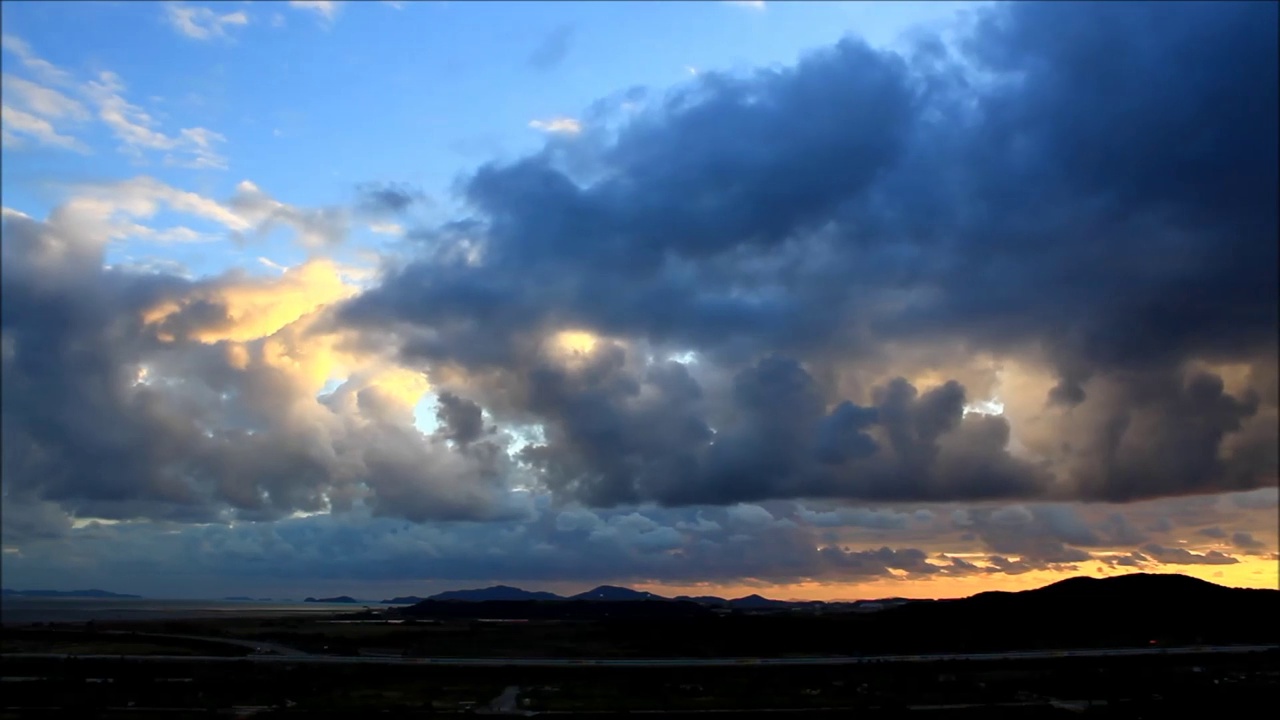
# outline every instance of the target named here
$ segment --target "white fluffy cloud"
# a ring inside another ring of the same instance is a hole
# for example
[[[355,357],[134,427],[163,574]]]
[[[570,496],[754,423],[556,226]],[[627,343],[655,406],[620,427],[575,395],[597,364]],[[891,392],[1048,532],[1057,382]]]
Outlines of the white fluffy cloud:
[[[332,21],[336,16],[342,3],[337,0],[290,0],[289,5],[296,9],[313,13],[326,21]]]
[[[2,49],[14,54],[35,80],[5,73],[4,138],[6,146],[19,147],[25,137],[42,144],[83,152],[88,151],[81,140],[58,130],[54,123],[82,123],[93,117],[107,127],[119,143],[118,149],[140,162],[155,154],[167,165],[201,169],[226,169],[226,160],[218,148],[227,138],[216,132],[200,126],[180,128],[175,132],[166,132],[152,115],[126,98],[126,84],[117,74],[103,69],[87,80],[78,80],[69,72],[39,57],[26,42],[14,36],[5,35]]]
[[[546,120],[531,120],[528,127],[544,132],[552,134],[558,134],[575,135],[581,132],[582,126],[580,122],[576,119],[568,117],[557,117]]]
[[[179,2],[173,2],[165,5],[165,16],[170,25],[183,36],[198,40],[207,40],[227,36],[227,27],[247,25],[249,21],[248,15],[242,10],[224,13],[219,13],[208,7],[190,5]]]

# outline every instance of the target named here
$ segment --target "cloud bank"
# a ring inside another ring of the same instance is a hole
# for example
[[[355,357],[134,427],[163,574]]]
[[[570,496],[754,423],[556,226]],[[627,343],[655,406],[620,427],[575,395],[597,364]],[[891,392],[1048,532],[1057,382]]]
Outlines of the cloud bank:
[[[870,499],[1068,498],[1111,501],[1250,488],[1276,482],[1276,40],[1264,27],[1274,7],[1183,5],[1169,17],[1147,5],[1023,5],[988,11],[957,41],[924,40],[904,56],[847,39],[788,68],[739,76],[705,74],[609,137],[583,147],[556,144],[510,164],[481,166],[464,188],[475,214],[432,235],[422,255],[344,306],[339,316],[352,327],[384,329],[398,338],[402,356],[448,375],[501,420],[539,423],[547,440],[524,453],[553,492],[591,503],[691,503],[822,496]],[[987,399],[1000,371],[1050,383],[1007,400],[1005,416],[965,415],[966,403]],[[569,362],[547,355],[558,332],[590,337]]]
[[[221,201],[144,179],[82,188],[43,220],[5,211],[0,316],[5,545],[39,557],[25,542],[90,531],[127,550],[142,521],[176,524],[193,548],[212,542],[220,555],[309,552],[289,531],[347,538],[349,518],[370,518],[383,551],[441,559],[421,572],[517,579],[525,566],[540,577],[796,578],[1029,572],[1099,559],[1099,548],[1122,548],[1107,564],[1226,564],[1265,545],[1256,527],[1230,527],[1199,553],[1116,515],[1078,523],[1070,502],[1124,503],[1273,489],[1277,482],[1277,107],[1275,4],[1025,4],[986,8],[946,37],[924,36],[904,52],[879,51],[852,37],[789,66],[736,75],[708,71],[637,109],[604,99],[526,158],[480,166],[459,189],[468,212],[443,224],[410,230],[411,250],[356,269],[325,258],[346,241],[353,217],[388,227],[425,198],[406,186],[364,184],[351,207],[299,208],[246,181]],[[197,279],[104,265],[109,244],[144,235],[158,207],[197,218],[248,244],[282,227],[313,255],[276,278],[237,272]],[[156,134],[113,76],[76,87],[127,147],[186,153],[193,164],[216,168],[212,133]],[[75,120],[85,106],[55,91],[18,93],[33,117]],[[979,555],[944,558],[914,527],[969,537]],[[900,542],[846,545],[838,535],[850,526],[905,533]],[[58,71],[6,38],[52,86]],[[6,132],[42,133],[6,108]],[[569,536],[609,552],[570,552]]]

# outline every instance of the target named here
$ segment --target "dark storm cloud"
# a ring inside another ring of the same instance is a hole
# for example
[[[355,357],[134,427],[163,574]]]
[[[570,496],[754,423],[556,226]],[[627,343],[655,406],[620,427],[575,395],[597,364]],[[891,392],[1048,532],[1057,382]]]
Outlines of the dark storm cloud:
[[[700,386],[681,363],[651,364],[640,370],[627,367],[624,350],[616,346],[598,353],[579,371],[543,366],[529,374],[528,407],[543,420],[547,442],[525,450],[525,458],[539,468],[552,491],[603,506],[654,500],[671,505],[718,504],[783,497],[854,497],[901,501],[1033,496],[1043,493],[1048,477],[1033,466],[1010,456],[1004,449],[1008,428],[1003,418],[962,418],[963,389],[953,383],[921,393],[900,378],[880,389],[876,405],[862,408],[845,402],[828,413],[815,380],[795,361],[772,355],[734,375],[725,405],[718,407],[701,396]],[[843,455],[832,454],[833,434],[839,432]]]
[[[520,331],[545,323],[553,314],[606,331],[641,332],[652,338],[700,346],[738,336],[753,346],[779,348],[808,339],[828,324],[786,287],[767,287],[805,273],[815,258],[784,243],[800,226],[821,227],[839,202],[865,188],[902,147],[914,100],[905,63],[851,40],[789,71],[768,71],[744,80],[715,75],[669,98],[662,110],[636,120],[598,159],[609,178],[583,190],[557,168],[552,151],[505,166],[483,166],[466,186],[466,197],[488,221],[484,267],[474,273],[433,263],[414,266],[379,292],[368,296],[352,312],[361,318],[393,310],[404,319],[430,325],[458,325],[451,343],[434,351],[447,356],[475,343],[507,342]],[[411,301],[398,295],[411,282],[421,287]]]
[[[172,526],[125,524],[73,531],[82,539],[92,535],[93,541],[72,545],[75,561],[90,567],[120,569],[124,557],[136,568],[183,567],[188,574],[206,574],[224,579],[251,577],[297,580],[340,578],[353,581],[424,579],[456,583],[496,579],[533,585],[554,581],[595,585],[601,582],[732,582],[751,577],[754,582],[839,581],[893,579],[897,573],[918,577],[977,572],[931,561],[927,552],[916,548],[883,546],[866,550],[816,544],[809,529],[786,520],[762,519],[748,508],[666,511],[651,508],[598,513],[579,508],[557,510],[540,503],[526,522],[412,524],[356,514],[289,519],[268,523],[190,527],[165,535],[166,542],[156,542],[156,534],[176,529]],[[67,545],[32,544],[11,564],[6,558],[6,571],[25,576],[35,572],[57,552],[68,553]],[[700,511],[705,521],[693,526]]]
[[[800,497],[888,502],[1075,499],[1125,501],[1275,485],[1277,472],[1277,5],[1009,3],[987,10],[954,48],[927,38],[906,54],[877,51],[851,38],[788,67],[735,76],[711,72],[663,97],[631,91],[596,103],[580,135],[508,164],[484,164],[461,187],[472,215],[412,235],[423,252],[339,310],[317,309],[317,328],[272,336],[271,345],[342,331],[353,352],[399,352],[440,390],[440,433],[425,437],[412,426],[412,411],[359,376],[323,395],[264,362],[265,338],[244,342],[253,360],[234,361],[222,335],[244,320],[223,296],[243,274],[198,281],[104,268],[105,221],[62,206],[43,223],[5,213],[1,297],[4,519],[29,537],[65,535],[67,515],[193,522],[278,519],[328,508],[422,521],[526,516],[529,502],[514,484],[552,490],[558,503],[687,505],[760,501],[762,508],[682,517],[678,527],[633,513],[564,519],[565,532],[616,549],[594,555],[526,536],[499,562],[461,553],[460,570],[516,578],[543,541],[554,555],[537,572],[603,576],[632,550],[646,557],[635,573],[755,572],[774,564],[813,577],[832,567],[929,573],[914,555],[817,554],[813,536],[789,529],[768,501]],[[971,517],[970,533],[1017,569],[1078,561],[1094,548],[1133,547],[1147,540],[1123,517],[1100,526],[1032,506]],[[951,370],[980,355],[1053,371],[1040,414],[1017,433],[1036,461],[1012,452],[1010,419],[964,412],[973,392]],[[246,181],[218,216],[238,232],[289,224],[313,247],[335,246],[346,234],[349,210],[287,207]],[[357,213],[406,213],[419,197],[402,186],[362,186]],[[1150,542],[1146,554],[1174,562],[1210,557]],[[558,348],[558,330],[590,331],[593,342]],[[724,531],[712,548],[676,536]],[[142,316],[169,302],[181,307],[152,324]],[[931,357],[905,370],[895,367],[911,351]],[[608,122],[644,101],[620,128]],[[1274,508],[1275,493],[1246,501]],[[771,560],[748,557],[767,545]]]
[[[5,573],[11,584],[47,585],[51,572],[65,572],[65,567],[91,568],[112,585],[153,583],[173,568],[183,568],[184,583],[196,575],[208,578],[211,595],[233,582],[281,582],[293,587],[329,579],[340,582],[393,582],[402,584],[389,594],[420,590],[417,581],[434,583],[436,590],[465,583],[514,582],[533,587],[563,581],[588,586],[606,582],[734,583],[849,582],[1002,574],[1017,575],[1033,571],[1075,572],[1087,556],[1079,548],[1045,551],[1044,536],[1056,534],[1084,542],[1109,542],[1101,528],[1116,526],[1115,517],[1091,527],[1078,506],[1008,507],[965,511],[969,528],[996,522],[1022,528],[985,543],[966,559],[936,553],[940,543],[954,552],[954,542],[938,540],[932,512],[848,507],[819,512],[802,503],[778,502],[727,507],[669,508],[647,507],[600,510],[555,504],[545,495],[525,496],[527,515],[515,521],[414,523],[391,517],[371,517],[366,510],[256,523],[185,526],[175,523],[137,523],[71,528],[65,516],[18,518],[12,503],[4,503],[6,543],[11,540],[10,519],[29,520],[27,528],[11,537],[21,542],[22,556],[5,556]],[[1160,566],[1160,560],[1121,542],[1091,559],[1109,565],[1147,569]],[[1170,562],[1230,563],[1232,555],[1196,552],[1161,551]],[[874,529],[876,539],[858,541],[830,536],[837,530]],[[1162,499],[1143,505],[1150,513],[1164,510],[1171,501]],[[39,536],[29,531],[43,522]]]
[[[1124,567],[1135,567],[1140,568],[1147,567],[1152,561],[1150,558],[1137,551],[1133,551],[1126,555],[1115,556],[1108,558],[1102,558],[1102,561],[1112,565]]]
[[[1095,547],[1104,544],[1098,532],[1083,521],[1070,506],[1046,505],[1030,507],[1014,505],[993,509],[974,509],[958,512],[952,519],[954,524],[965,529],[982,542],[987,549],[1001,556],[1016,556],[1029,564],[1074,563],[1088,560],[1093,556],[1082,547]],[[1029,565],[1027,569],[1037,569],[1035,565]]]
[[[32,537],[59,531],[67,516],[204,522],[277,519],[298,511],[347,510],[361,503],[378,513],[413,519],[510,517],[505,484],[511,465],[499,438],[448,449],[443,439],[425,437],[412,428],[410,414],[388,400],[379,388],[353,377],[318,402],[283,365],[266,364],[262,340],[246,342],[237,361],[231,343],[197,338],[225,333],[256,315],[252,309],[231,310],[237,293],[271,298],[274,282],[282,285],[279,303],[304,302],[311,291],[305,270],[269,282],[234,274],[200,281],[102,268],[105,232],[95,206],[72,203],[55,210],[47,222],[5,215],[0,270],[0,368],[0,445],[7,537],[21,531]],[[277,352],[302,353],[308,338],[280,331],[272,339]],[[175,309],[162,321],[146,322],[147,314],[169,305]]]
[[[1263,399],[1253,388],[1236,397],[1226,391],[1221,377],[1203,372],[1177,373],[1155,370],[1144,373],[1125,373],[1120,381],[1098,385],[1107,393],[1090,405],[1075,409],[1080,424],[1091,423],[1079,443],[1090,451],[1074,454],[1072,475],[1086,497],[1120,502],[1163,494],[1187,494],[1202,490],[1245,490],[1275,481],[1277,465],[1274,410],[1264,424],[1254,424],[1249,433],[1241,432],[1246,421],[1257,415]],[[1230,454],[1218,452],[1229,435],[1236,442]],[[1276,400],[1273,396],[1267,403],[1274,409]]]
[[[990,8],[954,48],[926,38],[905,56],[877,50],[850,38],[793,66],[737,77],[712,72],[649,107],[610,139],[585,146],[568,165],[562,143],[508,165],[484,165],[464,187],[474,212],[465,235],[482,250],[480,262],[441,262],[439,252],[396,273],[345,309],[348,323],[398,328],[409,355],[505,376],[510,392],[489,395],[497,410],[547,423],[548,442],[529,453],[553,489],[590,502],[712,502],[807,495],[873,498],[1076,497],[1114,501],[1252,487],[1275,483],[1274,413],[1275,383],[1229,393],[1218,376],[1185,369],[1187,360],[1275,365],[1277,313],[1277,48],[1275,4],[1019,3]],[[1053,476],[1008,456],[1009,426],[1002,418],[960,418],[965,389],[956,383],[922,390],[891,383],[866,408],[811,381],[813,369],[883,357],[893,343],[955,343],[969,350],[1046,358],[1061,380],[1045,402],[1098,419],[1077,442],[1062,441]],[[697,377],[673,368],[621,372],[635,360],[609,345],[580,376],[545,366],[530,349],[547,331],[580,326],[660,351],[697,350]]]
[[[1101,523],[1096,528],[1108,544],[1115,546],[1136,546],[1146,541],[1147,535],[1139,528],[1134,525],[1123,513],[1112,513]]]
[[[202,515],[200,503],[181,478],[165,476],[156,462],[192,437],[192,424],[167,413],[144,392],[127,398],[121,390],[130,384],[130,364],[139,360],[143,348],[118,341],[121,336],[141,335],[137,316],[146,302],[162,295],[175,281],[161,276],[140,276],[121,287],[98,281],[102,276],[100,255],[92,245],[65,241],[54,227],[16,216],[5,220],[0,290],[0,323],[7,345],[3,358],[2,390],[4,484],[7,500],[43,499],[87,504],[131,499],[137,486],[172,505],[174,513],[183,514],[184,507]],[[134,308],[134,317],[117,314],[123,308]],[[62,262],[47,262],[63,254]]]
[[[1267,32],[1268,6],[1020,5],[1004,9],[975,36],[964,60],[1000,77],[976,87],[922,50],[913,65],[850,39],[791,68],[735,78],[711,74],[631,125],[601,155],[608,179],[582,189],[556,168],[553,153],[479,170],[467,186],[467,196],[491,225],[484,272],[459,276],[428,267],[406,280],[431,280],[426,299],[479,283],[498,284],[514,299],[524,286],[553,280],[539,313],[575,311],[599,329],[674,334],[702,346],[748,330],[758,346],[775,348],[783,340],[829,340],[836,324],[799,322],[813,300],[796,280],[820,279],[829,298],[873,300],[891,282],[932,291],[882,320],[894,332],[979,332],[991,341],[1019,339],[1048,321],[1070,358],[1086,367],[1210,346],[1223,350],[1271,339],[1274,243],[1261,242],[1275,227],[1275,39]],[[776,247],[832,225],[833,243],[837,268],[827,277]],[[845,283],[872,283],[867,289],[829,288],[843,274]],[[1224,311],[1240,311],[1229,329],[1214,320]],[[437,319],[427,308],[418,321]]]
[[[555,68],[565,59],[571,48],[574,35],[574,28],[570,25],[561,25],[547,33],[527,58],[528,65],[535,69],[545,71]]]
[[[421,190],[404,184],[386,183],[362,183],[356,187],[358,209],[372,216],[378,217],[402,214],[415,204],[425,202],[427,198]]]
[[[58,504],[50,502],[33,502],[19,494],[5,495],[4,502],[0,504],[0,537],[6,544],[27,541],[58,540],[66,538],[72,530],[72,520],[61,508]]]
[[[838,508],[831,510],[814,510],[806,508],[798,508],[796,514],[800,521],[813,527],[824,528],[864,528],[878,530],[898,530],[905,529],[913,518],[922,521],[933,520],[933,514],[925,509],[912,514],[889,510],[864,508],[857,508]]]
[[[1142,551],[1150,557],[1162,563],[1180,565],[1208,565],[1235,564],[1240,561],[1236,558],[1216,550],[1210,550],[1202,554],[1193,552],[1183,548],[1174,548],[1166,547],[1156,544],[1143,545]]]
[[[1250,532],[1238,531],[1231,534],[1231,543],[1233,547],[1246,550],[1257,550],[1265,547],[1265,543],[1257,540]]]
[[[480,438],[484,432],[484,426],[481,408],[476,403],[447,392],[439,394],[437,417],[445,432],[447,438],[457,443],[464,445]]]

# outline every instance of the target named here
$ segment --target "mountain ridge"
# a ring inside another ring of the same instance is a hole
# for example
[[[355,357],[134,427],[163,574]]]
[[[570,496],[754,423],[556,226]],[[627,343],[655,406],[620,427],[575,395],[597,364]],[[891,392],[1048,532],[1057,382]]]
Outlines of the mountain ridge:
[[[1280,643],[1280,630],[1271,622],[1280,603],[1280,590],[1231,588],[1183,576],[1141,574],[1114,578],[1078,578],[1018,592],[984,592],[966,597],[937,600],[895,600],[836,603],[772,601],[757,594],[735,599],[737,606],[694,603],[691,599],[656,599],[641,591],[611,592],[612,585],[579,594],[578,598],[555,601],[497,601],[470,603],[429,600],[391,612],[404,618],[438,621],[597,621],[602,631],[639,654],[698,653],[711,646],[724,655],[768,655],[774,653],[848,654],[952,652],[993,652],[1071,648]],[[602,597],[637,597],[633,602],[596,599]]]
[[[73,590],[69,591],[49,590],[16,590],[5,588],[0,590],[0,596],[7,597],[52,598],[116,599],[142,599],[140,595],[118,593],[97,589]]]
[[[917,599],[898,597],[852,600],[779,600],[754,593],[743,597],[727,598],[710,595],[669,597],[646,591],[615,585],[603,585],[572,595],[562,595],[545,591],[532,591],[513,586],[503,585],[446,591],[425,597],[411,595],[382,600],[382,604],[412,605],[428,600],[478,602],[506,601],[511,602],[534,601],[554,602],[577,601],[611,602],[646,601],[688,602],[708,607],[749,610],[820,609],[879,609],[913,603],[949,602],[974,598],[992,599],[1026,593],[1059,596],[1123,595],[1135,588],[1159,585],[1164,593],[1217,592],[1239,590],[1186,575],[1171,573],[1130,573],[1106,578],[1078,576],[1057,581],[1041,587],[1018,591],[987,591],[957,598]]]
[[[504,585],[495,585],[490,587],[446,591],[430,596],[426,599],[441,601],[460,601],[477,602],[503,600],[563,600],[564,598],[553,593],[541,591],[529,591],[516,587]]]

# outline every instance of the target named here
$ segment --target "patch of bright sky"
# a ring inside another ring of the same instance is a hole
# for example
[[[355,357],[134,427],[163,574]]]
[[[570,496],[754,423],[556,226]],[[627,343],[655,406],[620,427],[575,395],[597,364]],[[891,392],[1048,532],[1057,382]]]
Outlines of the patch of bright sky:
[[[991,399],[977,402],[963,406],[963,414],[966,415],[973,413],[984,415],[1000,415],[1004,413],[1004,405],[998,399]]]
[[[439,409],[439,398],[436,393],[430,392],[423,395],[415,405],[413,412],[414,418],[414,426],[421,432],[427,435],[435,434],[441,428],[437,413]],[[526,447],[546,442],[545,431],[540,425],[507,425],[502,429],[511,435],[511,442],[508,449],[512,456],[517,456],[520,451]],[[482,422],[487,428],[495,423],[494,418],[486,411],[482,411]]]
[[[548,135],[530,124],[577,117],[593,102],[639,85],[660,92],[691,78],[685,68],[733,70],[793,62],[799,55],[853,33],[884,47],[913,25],[940,21],[977,3],[894,2],[890,3],[787,2],[753,6],[714,2],[506,3],[344,3],[328,20],[315,11],[274,2],[184,3],[184,7],[245,14],[245,23],[230,23],[201,40],[186,36],[174,26],[165,3],[85,3],[25,2],[0,5],[4,33],[24,40],[35,54],[70,74],[68,96],[106,70],[119,75],[125,98],[153,118],[155,129],[173,136],[183,128],[204,127],[225,137],[216,147],[227,168],[191,168],[165,164],[157,154],[125,155],[109,127],[93,117],[65,127],[89,152],[34,145],[5,149],[0,174],[6,205],[43,218],[71,184],[106,182],[147,174],[176,187],[225,202],[245,178],[284,203],[307,208],[350,204],[355,183],[374,181],[408,182],[422,187],[437,201],[413,222],[428,224],[452,215],[458,208],[450,199],[455,180],[483,162],[513,158],[538,148]],[[234,267],[261,270],[258,256],[286,266],[306,256],[281,233],[242,246],[225,240],[207,243],[130,243],[114,251],[112,262],[149,263],[161,255],[201,276]],[[383,246],[389,238],[353,222],[354,244],[364,250]],[[182,217],[163,212],[147,223],[220,232]],[[3,52],[3,72],[38,81],[12,51]]]
[[[414,406],[414,426],[420,431],[428,435],[435,433],[439,430],[439,421],[437,415],[439,404],[438,396],[434,393],[425,393]]]

